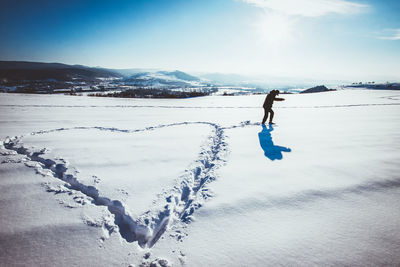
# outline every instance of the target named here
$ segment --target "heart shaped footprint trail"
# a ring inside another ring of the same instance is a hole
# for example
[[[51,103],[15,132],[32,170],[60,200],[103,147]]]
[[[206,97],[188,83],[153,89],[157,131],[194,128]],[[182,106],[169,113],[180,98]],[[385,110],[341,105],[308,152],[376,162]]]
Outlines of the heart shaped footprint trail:
[[[116,223],[119,227],[121,235],[129,242],[137,241],[142,247],[153,246],[165,230],[168,224],[176,219],[185,220],[197,206],[193,199],[207,180],[216,165],[214,161],[220,160],[215,150],[216,146],[222,146],[222,131],[215,125],[207,123],[183,123],[150,128],[143,130],[129,131],[112,128],[90,127],[80,127],[39,132],[9,143],[8,147],[28,156],[31,160],[41,162],[44,167],[53,170],[56,177],[62,179],[70,184],[72,188],[78,190],[94,199],[94,204],[107,206],[110,212],[114,214]]]

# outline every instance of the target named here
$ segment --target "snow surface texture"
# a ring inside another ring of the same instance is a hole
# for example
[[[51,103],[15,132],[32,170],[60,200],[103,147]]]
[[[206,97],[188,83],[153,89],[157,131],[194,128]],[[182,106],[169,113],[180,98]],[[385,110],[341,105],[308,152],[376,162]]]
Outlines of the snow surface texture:
[[[285,96],[286,101],[274,105],[276,126],[261,126],[263,96],[220,97],[216,96],[184,100],[112,99],[63,96],[21,95],[0,94],[0,163],[1,220],[0,241],[0,265],[47,265],[190,266],[340,265],[369,266],[400,264],[400,182],[398,162],[400,158],[400,95],[392,91],[345,90],[318,94]]]

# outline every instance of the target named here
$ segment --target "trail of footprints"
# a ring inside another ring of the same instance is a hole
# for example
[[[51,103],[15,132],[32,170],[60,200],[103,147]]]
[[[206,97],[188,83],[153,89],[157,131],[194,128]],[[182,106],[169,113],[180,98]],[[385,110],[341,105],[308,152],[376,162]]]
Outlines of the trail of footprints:
[[[179,178],[179,183],[159,194],[150,209],[136,219],[130,215],[128,207],[119,200],[114,200],[102,195],[95,186],[82,184],[77,178],[77,171],[72,167],[68,166],[68,162],[60,158],[46,158],[46,148],[34,151],[23,146],[22,140],[23,136],[8,138],[2,142],[2,154],[18,154],[25,157],[25,164],[34,168],[39,174],[48,174],[66,183],[64,187],[56,188],[46,185],[46,191],[58,194],[74,190],[82,194],[74,197],[74,201],[79,204],[86,204],[88,199],[96,206],[105,206],[114,217],[114,223],[118,226],[120,235],[128,242],[137,242],[143,248],[153,246],[168,228],[177,228],[175,233],[169,234],[179,241],[184,235],[176,224],[188,224],[192,219],[192,215],[211,195],[206,185],[216,179],[218,168],[224,164],[227,151],[224,130],[260,124],[247,121],[230,127],[222,127],[214,123],[206,122],[185,122],[161,125],[133,130],[127,130],[115,128],[95,127],[77,127],[38,131],[30,134],[35,135],[63,131],[96,129],[102,131],[132,133],[148,131],[175,126],[201,124],[210,126],[212,132],[201,149],[199,156]],[[92,176],[94,185],[99,183],[100,177]],[[112,232],[113,228],[108,225],[107,229]]]

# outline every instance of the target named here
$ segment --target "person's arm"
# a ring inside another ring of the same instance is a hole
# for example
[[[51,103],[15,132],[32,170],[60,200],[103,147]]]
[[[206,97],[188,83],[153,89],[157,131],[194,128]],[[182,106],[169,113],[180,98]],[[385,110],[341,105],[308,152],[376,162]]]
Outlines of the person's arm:
[[[284,101],[286,99],[282,98],[276,98],[273,100],[278,101]]]

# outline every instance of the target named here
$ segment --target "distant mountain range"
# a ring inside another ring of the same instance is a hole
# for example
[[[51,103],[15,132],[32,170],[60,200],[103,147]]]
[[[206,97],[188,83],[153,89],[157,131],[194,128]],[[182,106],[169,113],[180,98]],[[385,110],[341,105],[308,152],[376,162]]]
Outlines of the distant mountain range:
[[[175,70],[177,71],[151,71],[141,72],[126,74],[124,76],[124,82],[127,84],[142,86],[167,87],[171,87],[175,86],[180,87],[190,87],[203,85],[207,82],[205,80],[188,74],[184,72]],[[127,70],[123,70],[122,73],[127,73]]]
[[[300,91],[311,86],[315,86],[316,80],[310,79],[296,79],[288,77],[278,77],[262,75],[254,76],[220,73],[198,73],[194,75],[177,70],[171,71],[152,69],[113,69],[98,67],[91,67],[80,65],[71,65],[59,63],[49,63],[18,61],[0,61],[0,85],[7,86],[22,86],[23,84],[30,83],[32,88],[37,87],[37,83],[58,83],[58,85],[49,85],[50,87],[55,88],[65,87],[65,83],[83,83],[95,85],[107,80],[109,85],[114,81],[120,85],[140,87],[169,88],[186,88],[211,87],[215,86],[224,87],[228,87],[249,88],[249,90],[262,92],[272,89],[279,89],[287,91]],[[331,86],[340,82],[326,81]]]
[[[198,86],[206,83],[206,80],[194,76],[178,70],[173,71],[155,70],[127,69],[111,69],[96,67],[90,67],[79,65],[70,65],[57,63],[24,62],[22,61],[0,61],[0,81],[14,82],[19,83],[26,81],[55,81],[59,82],[76,81],[85,81],[89,82],[104,79],[115,79],[122,80],[127,84],[138,86],[157,87],[189,87]]]
[[[30,81],[35,80],[49,80],[66,81],[75,79],[88,80],[93,80],[97,78],[115,78],[122,77],[122,75],[115,71],[102,68],[93,68],[80,65],[70,65],[58,63],[43,63],[33,62],[11,61],[0,61],[0,80],[17,81],[15,82],[26,80]]]

